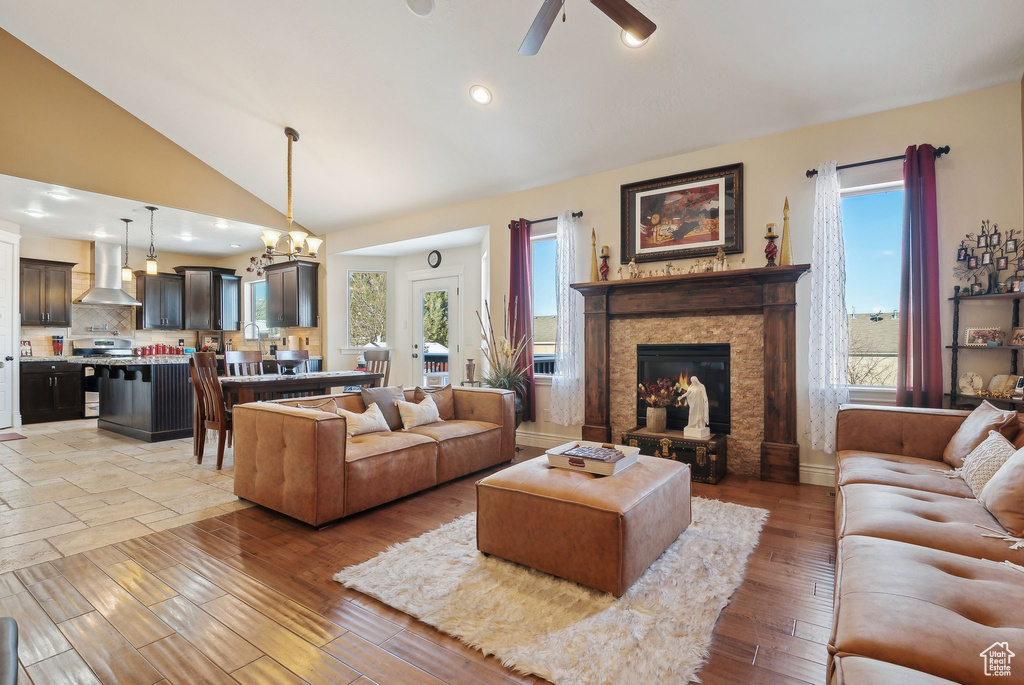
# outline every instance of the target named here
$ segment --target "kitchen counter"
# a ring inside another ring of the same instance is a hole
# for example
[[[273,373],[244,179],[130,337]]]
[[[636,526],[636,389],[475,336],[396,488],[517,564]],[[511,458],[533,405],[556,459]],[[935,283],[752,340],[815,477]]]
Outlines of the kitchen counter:
[[[137,366],[162,364],[188,364],[189,355],[161,355],[122,357],[96,357],[74,356],[43,356],[21,357],[20,362],[53,362],[58,361],[74,363],[85,365],[106,366]],[[275,361],[276,357],[269,355],[264,355],[264,361]],[[310,361],[322,360],[322,356],[309,356]],[[223,359],[223,355],[217,355],[217,359]]]

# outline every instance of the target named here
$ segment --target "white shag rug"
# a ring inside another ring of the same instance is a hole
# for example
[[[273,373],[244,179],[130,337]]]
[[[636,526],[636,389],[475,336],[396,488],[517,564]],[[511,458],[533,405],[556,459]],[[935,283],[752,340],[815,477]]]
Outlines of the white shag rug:
[[[415,617],[526,674],[535,674],[558,684],[683,683],[697,680],[695,675],[709,656],[708,650],[717,618],[742,580],[747,559],[756,546],[768,514],[767,510],[694,497],[692,501],[692,523],[621,598],[481,553],[476,548],[474,512],[419,537],[394,546],[369,561],[343,569],[333,579]]]

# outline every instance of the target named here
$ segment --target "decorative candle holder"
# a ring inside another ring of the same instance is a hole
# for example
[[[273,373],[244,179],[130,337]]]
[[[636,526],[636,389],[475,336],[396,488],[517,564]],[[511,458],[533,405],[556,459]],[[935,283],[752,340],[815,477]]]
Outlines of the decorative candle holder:
[[[775,232],[775,223],[768,223],[766,226],[766,233],[765,238],[767,242],[764,252],[767,262],[765,267],[777,267],[776,260],[778,253],[778,248],[775,242],[779,236]]]

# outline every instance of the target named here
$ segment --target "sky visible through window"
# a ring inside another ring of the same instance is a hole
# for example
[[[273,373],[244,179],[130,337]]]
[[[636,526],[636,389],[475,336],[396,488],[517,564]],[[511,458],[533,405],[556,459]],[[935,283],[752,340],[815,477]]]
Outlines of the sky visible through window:
[[[555,259],[556,251],[556,242],[553,238],[549,240],[538,240],[533,242],[533,310],[534,316],[557,316],[556,285],[555,281],[556,267]]]
[[[846,299],[848,311],[860,314],[877,311],[891,312],[899,308],[902,235],[903,189],[893,191],[842,198],[841,203],[847,274]]]

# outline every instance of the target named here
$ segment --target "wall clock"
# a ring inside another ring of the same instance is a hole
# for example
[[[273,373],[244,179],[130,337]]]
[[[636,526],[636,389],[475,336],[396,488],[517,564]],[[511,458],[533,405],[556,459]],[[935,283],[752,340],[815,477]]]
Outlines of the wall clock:
[[[441,263],[441,254],[438,250],[434,250],[429,253],[427,258],[428,264],[431,268],[438,268]]]

